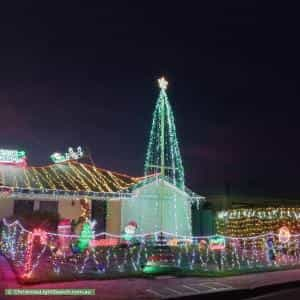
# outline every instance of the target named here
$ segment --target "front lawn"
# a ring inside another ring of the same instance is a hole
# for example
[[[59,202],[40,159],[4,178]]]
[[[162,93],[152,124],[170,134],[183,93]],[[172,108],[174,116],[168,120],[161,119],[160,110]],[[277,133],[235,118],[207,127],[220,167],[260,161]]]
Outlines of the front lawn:
[[[75,274],[66,270],[63,272],[58,274],[53,272],[45,272],[39,273],[35,272],[32,277],[24,279],[25,278],[18,278],[19,282],[23,284],[34,284],[46,282],[61,282],[65,281],[86,280],[107,280],[127,278],[138,278],[153,279],[156,277],[150,274],[146,274],[141,271],[129,272],[119,272],[105,273],[93,272],[91,271],[80,274],[80,273]],[[176,272],[172,272],[170,275],[177,277],[192,277],[215,278],[244,275],[253,273],[272,272],[281,270],[285,270],[296,269],[300,267],[298,264],[293,266],[271,266],[269,267],[263,266],[249,269],[249,268],[225,270],[210,270],[196,269],[192,270],[188,269],[183,269]]]

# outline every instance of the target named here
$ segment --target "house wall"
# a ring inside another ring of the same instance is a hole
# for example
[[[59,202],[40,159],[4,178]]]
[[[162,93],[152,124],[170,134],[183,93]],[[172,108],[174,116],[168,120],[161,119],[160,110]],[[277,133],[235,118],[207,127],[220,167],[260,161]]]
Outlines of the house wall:
[[[80,200],[76,200],[72,201],[71,199],[62,199],[58,200],[54,199],[43,199],[43,201],[58,201],[58,213],[61,219],[65,218],[70,219],[77,219],[80,217],[81,213],[81,209]],[[34,210],[39,210],[39,208],[40,200],[35,200],[34,206]]]
[[[1,198],[0,201],[0,219],[7,217],[9,217],[13,215],[14,205],[14,200],[9,198]]]
[[[72,205],[72,200],[68,200],[70,199],[66,200],[59,200],[58,208],[58,212],[60,216],[60,218],[74,219],[78,219],[80,217],[81,213],[81,208],[80,201],[78,200],[74,200]]]
[[[162,180],[152,182],[135,190],[137,196],[127,200],[128,199],[122,201],[122,222],[121,229],[125,227],[130,221],[134,221],[138,224],[137,233],[148,233],[160,231],[164,231],[178,235],[190,236],[192,234],[191,221],[191,208],[188,202],[188,195],[174,186]]]
[[[16,201],[21,201],[24,199],[18,199],[18,200],[11,198],[4,198],[0,200],[0,219],[4,218],[5,217],[9,217],[14,215],[15,200]],[[34,200],[34,204],[33,209],[34,211],[39,210],[39,200]]]
[[[106,224],[106,232],[112,233],[113,234],[117,234],[119,235],[123,229],[121,227],[121,201],[108,201],[107,204]]]
[[[72,200],[66,199],[68,200],[58,200],[58,207],[58,212],[61,218],[76,219],[80,218],[81,212],[81,208],[80,201],[78,200],[74,200],[72,205]],[[0,219],[7,217],[13,216],[14,212],[14,202],[17,201],[22,201],[22,199],[15,200],[11,198],[4,198],[0,199]],[[34,205],[33,210],[38,212],[40,204],[40,200],[34,200]],[[43,199],[43,201],[57,201],[57,200],[53,199]]]

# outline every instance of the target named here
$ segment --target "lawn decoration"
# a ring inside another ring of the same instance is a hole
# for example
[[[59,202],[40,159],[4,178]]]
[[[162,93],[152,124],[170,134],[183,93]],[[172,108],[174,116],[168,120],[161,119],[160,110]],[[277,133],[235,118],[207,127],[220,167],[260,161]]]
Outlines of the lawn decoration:
[[[282,226],[279,230],[278,239],[279,237],[279,242],[283,244],[285,244],[289,242],[290,238],[291,235],[289,230],[286,226]]]
[[[41,245],[45,247],[47,244],[47,232],[41,229],[37,228],[28,234],[27,241],[27,246],[25,254],[24,274],[23,272],[22,276],[24,278],[28,278],[31,276],[33,267],[33,253],[34,243],[37,238],[40,244]]]
[[[209,247],[210,249],[215,251],[216,250],[224,250],[225,248],[225,240],[223,236],[214,236],[209,239]]]
[[[79,239],[76,245],[75,250],[76,252],[79,248],[79,252],[82,252],[87,249],[90,245],[90,241],[94,239],[94,233],[93,229],[96,223],[94,222],[96,221],[90,222],[92,221],[88,221],[83,224],[83,226],[82,231],[81,231]]]
[[[77,244],[73,244],[72,243],[71,248],[73,254],[77,254],[81,253],[81,251],[78,245]]]
[[[158,241],[153,253],[148,259],[146,265],[143,269],[143,272],[149,274],[154,274],[156,275],[173,273],[179,270],[175,262],[175,256],[172,252],[170,247],[166,244],[166,241],[163,235],[163,233],[160,233],[158,237]]]
[[[289,248],[289,243],[291,235],[290,231],[289,231],[288,227],[284,226],[282,226],[279,230],[278,238],[280,245],[278,245],[278,253],[276,262],[278,262],[281,264],[286,264],[288,261],[288,253],[289,249],[291,250],[290,246]]]
[[[71,235],[71,221],[68,219],[64,219],[59,222],[57,231],[59,235],[59,249],[58,254],[60,253],[64,255],[68,255],[71,254],[70,243],[70,237],[67,236]]]
[[[205,250],[206,249],[208,244],[206,240],[200,240],[199,243],[199,250]]]
[[[273,269],[274,265],[291,267],[300,265],[300,258],[298,254],[300,250],[300,233],[290,234],[290,241],[283,243],[279,242],[279,235],[274,233],[248,237],[213,236],[191,237],[198,244],[186,247],[179,242],[188,240],[176,236],[172,236],[168,233],[139,235],[142,242],[138,245],[131,245],[123,248],[115,244],[122,239],[122,236],[108,233],[100,233],[94,236],[93,227],[90,221],[85,224],[80,236],[72,235],[70,239],[78,238],[72,252],[79,254],[70,256],[59,255],[60,244],[60,238],[64,237],[56,233],[46,232],[38,228],[31,231],[23,227],[19,220],[9,223],[3,218],[0,249],[2,254],[9,259],[15,269],[17,274],[23,281],[30,282],[47,278],[51,279],[54,274],[64,280],[71,274],[75,276],[79,275],[89,279],[89,275],[94,276],[96,271],[101,276],[110,276],[119,273],[138,276],[140,270],[154,275],[175,273],[183,268],[187,270],[219,272],[223,271],[238,272],[242,269],[250,272],[258,267],[269,269]],[[170,246],[173,242],[178,238],[178,246]],[[170,239],[168,246],[166,239]],[[97,240],[97,244],[92,243]]]
[[[125,232],[124,239],[128,241],[130,241],[133,237],[133,236],[136,232],[137,227],[138,227],[136,222],[134,221],[130,221],[127,226],[126,225],[124,230]]]
[[[177,246],[178,244],[178,239],[174,238],[169,240],[168,239],[167,245],[170,246]]]
[[[276,256],[275,252],[274,245],[273,237],[271,236],[270,235],[267,239],[266,244],[266,255],[267,261],[270,265],[271,264],[276,261]]]

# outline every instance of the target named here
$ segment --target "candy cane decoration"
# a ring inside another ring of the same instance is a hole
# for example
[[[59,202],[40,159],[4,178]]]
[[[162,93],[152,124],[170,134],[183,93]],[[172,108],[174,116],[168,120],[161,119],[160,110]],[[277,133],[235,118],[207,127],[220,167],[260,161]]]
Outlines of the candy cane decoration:
[[[27,278],[31,277],[32,273],[32,259],[33,249],[35,238],[39,238],[40,243],[41,245],[45,245],[47,242],[47,232],[41,229],[34,229],[33,232],[29,232],[28,234],[27,241],[27,245],[28,245],[25,256],[25,262],[23,278]]]

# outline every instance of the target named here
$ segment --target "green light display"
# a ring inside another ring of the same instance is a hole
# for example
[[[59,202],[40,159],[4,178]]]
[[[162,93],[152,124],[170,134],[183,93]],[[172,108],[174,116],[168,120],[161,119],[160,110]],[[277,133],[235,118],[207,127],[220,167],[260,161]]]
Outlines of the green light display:
[[[0,162],[9,163],[19,163],[25,159],[26,157],[26,155],[25,151],[12,150],[0,149]]]
[[[69,151],[64,154],[58,153],[57,152],[53,153],[50,157],[53,162],[56,163],[60,163],[65,162],[71,160],[77,160],[83,157],[84,154],[81,146],[79,146],[75,152],[72,147],[69,147],[68,150]]]
[[[87,222],[83,224],[83,226],[82,231],[81,231],[79,240],[77,245],[80,251],[81,252],[82,252],[89,247],[90,242],[93,238],[94,237],[94,233],[92,227],[93,227],[90,222]]]
[[[145,163],[145,176],[158,173],[171,179],[172,183],[182,190],[185,186],[184,179],[184,170],[180,153],[176,132],[174,117],[172,109],[170,105],[166,91],[168,83],[163,77],[158,80],[160,89],[160,91],[153,115],[152,125]]]

